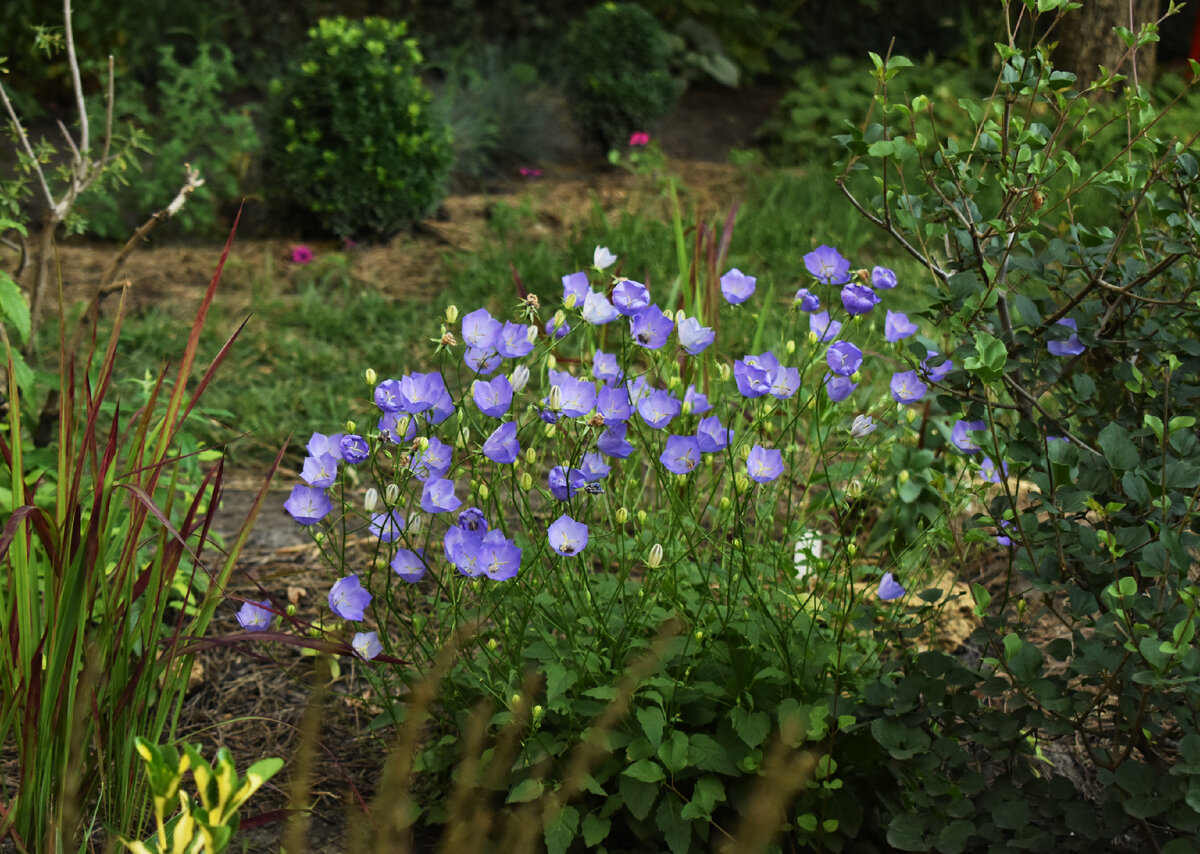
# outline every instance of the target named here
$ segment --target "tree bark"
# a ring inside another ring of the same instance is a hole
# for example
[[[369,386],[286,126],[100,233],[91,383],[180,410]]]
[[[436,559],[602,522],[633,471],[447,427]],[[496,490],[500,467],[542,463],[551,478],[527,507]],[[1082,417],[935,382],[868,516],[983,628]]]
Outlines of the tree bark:
[[[1132,52],[1112,29],[1118,26],[1125,27],[1136,35],[1142,24],[1158,20],[1159,0],[1084,0],[1082,8],[1064,15],[1057,24],[1052,37],[1059,43],[1052,54],[1056,67],[1076,73],[1078,87],[1083,88],[1100,79],[1100,65],[1127,76],[1126,85],[1148,85],[1153,81],[1158,43],[1151,43]]]

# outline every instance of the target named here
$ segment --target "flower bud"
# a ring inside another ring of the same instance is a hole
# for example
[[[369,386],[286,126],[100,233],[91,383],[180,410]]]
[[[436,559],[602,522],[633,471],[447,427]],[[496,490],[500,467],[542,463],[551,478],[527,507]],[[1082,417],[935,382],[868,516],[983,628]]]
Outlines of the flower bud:
[[[409,535],[415,536],[420,531],[422,523],[422,517],[419,512],[415,511],[408,516],[406,528]]]
[[[451,304],[446,307],[445,314],[445,320],[447,324],[455,324],[459,315],[459,311],[456,305]]]
[[[637,521],[639,525],[644,526],[647,518],[647,514],[645,510],[638,510],[636,515]]]
[[[510,375],[509,380],[511,386],[514,394],[521,392],[526,386],[530,377],[530,373],[527,367],[523,364],[516,367]]]
[[[428,437],[422,436],[416,440],[416,446],[419,451],[425,451],[429,446],[430,442]]]
[[[701,630],[697,630],[694,634],[694,639],[698,642],[702,641],[704,637],[704,632]]]
[[[317,531],[314,535],[314,541],[318,543],[322,542],[326,536],[324,531]]]
[[[478,494],[481,500],[486,502],[490,495],[490,489],[486,483],[481,483],[478,488]]]
[[[534,724],[538,724],[544,715],[544,708],[540,705],[534,705],[531,711],[531,722]]]
[[[735,487],[738,492],[746,492],[750,487],[750,481],[747,475],[743,473],[738,473],[735,477]]]
[[[526,462],[530,464],[534,464],[537,459],[537,455],[536,450],[532,447],[528,447],[525,452],[525,456]]]
[[[661,565],[663,558],[663,546],[659,543],[655,543],[650,550],[646,562],[647,567],[651,569],[657,568]]]
[[[557,359],[553,353],[547,355],[546,359],[546,363],[548,370],[555,370],[557,367]]]
[[[852,558],[857,554],[858,549],[857,544],[853,542],[849,542],[846,546],[846,551],[848,556]]]
[[[898,474],[898,479],[899,483],[903,484],[908,483],[911,477],[909,470],[903,470]]]
[[[685,318],[686,320],[686,312],[682,309],[678,309],[675,313],[674,318],[676,325],[681,324]]]
[[[398,484],[393,483],[387,485],[384,492],[385,502],[389,505],[395,505],[399,497],[400,491]]]
[[[569,310],[574,308],[578,300],[576,293],[569,293],[564,300],[564,307]],[[562,324],[557,318],[563,313],[561,311],[555,314],[556,324],[555,322],[556,327]]]
[[[345,423],[347,433],[354,433],[356,426],[356,421],[350,420]]]
[[[463,424],[456,435],[455,442],[455,447],[461,450],[465,450],[470,440],[470,432],[468,427]],[[459,411],[463,411],[461,408]]]
[[[364,508],[368,513],[372,513],[378,505],[379,499],[379,494],[376,488],[372,487],[367,489],[364,498]]]
[[[514,693],[511,698],[511,706],[515,707],[520,705],[521,701],[521,695],[518,693]]]
[[[545,436],[549,438],[554,436],[556,428],[556,425],[552,423],[543,423],[543,432]]]
[[[852,500],[855,500],[862,496],[864,489],[862,482],[857,479],[852,479],[847,485],[845,491],[846,497]]]
[[[751,449],[750,445],[743,444],[738,450],[738,454],[742,461],[746,461],[750,453]]]
[[[526,333],[526,338],[529,343],[535,343],[539,334],[538,326],[534,325],[528,325]]]
[[[532,477],[529,472],[524,472],[520,477],[519,483],[522,490],[527,492],[531,490],[533,485]]]
[[[788,339],[785,346],[786,353],[790,355],[795,353],[796,349],[796,343],[794,339]]]
[[[731,370],[728,364],[724,363],[720,363],[718,366],[718,372],[719,378],[723,381],[728,381],[731,375]]]
[[[564,311],[560,309],[555,314],[553,317],[553,328],[556,329],[562,326],[566,321],[566,316]]]
[[[911,424],[917,419],[917,413],[915,409],[908,408],[905,413],[906,420]]]
[[[682,380],[678,375],[674,375],[668,379],[667,384],[668,389],[676,390],[682,387]]]
[[[819,337],[816,332],[810,330],[808,334],[808,338],[810,345],[814,345],[819,342]]]
[[[487,641],[487,648],[491,651],[497,650],[499,645],[495,638],[492,638]]]
[[[562,391],[560,386],[556,385],[551,387],[548,399],[548,406],[550,410],[556,412],[561,411],[563,407],[562,400]]]
[[[623,525],[629,520],[629,512],[625,506],[620,506],[615,513],[615,520],[618,525]]]
[[[742,545],[742,541],[741,538],[736,538],[736,537],[731,540],[731,544],[734,549],[741,549]]]
[[[377,382],[377,374],[375,370],[371,368],[366,368],[365,375],[366,383],[370,386],[374,387]]]
[[[731,501],[728,496],[722,496],[719,502],[720,509],[724,511],[729,509],[731,505]]]
[[[295,616],[297,608],[295,604],[289,603],[285,609],[285,613],[289,616]]]

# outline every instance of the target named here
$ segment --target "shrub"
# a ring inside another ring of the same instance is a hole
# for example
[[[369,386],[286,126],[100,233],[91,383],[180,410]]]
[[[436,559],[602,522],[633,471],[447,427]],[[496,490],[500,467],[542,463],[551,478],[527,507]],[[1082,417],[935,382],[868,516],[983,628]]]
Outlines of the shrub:
[[[605,3],[592,9],[570,28],[564,47],[566,85],[572,107],[586,135],[609,149],[625,142],[631,132],[644,129],[647,124],[664,116],[672,108],[679,90],[668,70],[667,40],[662,27],[648,12],[634,4]]]
[[[406,37],[406,24],[375,18],[353,21],[342,17],[318,21],[287,75],[272,83],[268,114],[269,145],[265,168],[268,193],[290,205],[315,215],[322,227],[342,237],[386,238],[430,212],[441,201],[453,158],[449,130],[430,107],[430,95],[417,73],[422,59],[415,40]]]

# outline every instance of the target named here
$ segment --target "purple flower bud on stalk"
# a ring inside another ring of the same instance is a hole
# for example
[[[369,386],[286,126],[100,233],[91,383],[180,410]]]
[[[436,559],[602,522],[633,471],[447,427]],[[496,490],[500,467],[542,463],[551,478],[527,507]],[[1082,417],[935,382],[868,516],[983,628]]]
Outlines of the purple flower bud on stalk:
[[[806,312],[813,312],[819,310],[820,306],[820,300],[818,296],[814,294],[806,288],[799,288],[795,294],[794,301],[800,310]]]
[[[562,339],[567,335],[571,328],[568,322],[564,319],[560,325],[557,326],[553,317],[546,321],[544,328],[547,335],[551,335],[557,339]]]
[[[324,489],[302,485],[296,485],[283,505],[285,510],[301,525],[311,525],[320,521],[332,510],[333,506]]]
[[[368,591],[361,586],[357,575],[351,575],[342,578],[334,584],[329,593],[328,600],[330,608],[339,618],[354,621],[360,621],[364,619],[364,610],[369,604],[373,597]]]
[[[878,596],[883,601],[890,601],[904,596],[907,592],[903,586],[896,580],[891,572],[886,572],[881,580],[878,589]]]

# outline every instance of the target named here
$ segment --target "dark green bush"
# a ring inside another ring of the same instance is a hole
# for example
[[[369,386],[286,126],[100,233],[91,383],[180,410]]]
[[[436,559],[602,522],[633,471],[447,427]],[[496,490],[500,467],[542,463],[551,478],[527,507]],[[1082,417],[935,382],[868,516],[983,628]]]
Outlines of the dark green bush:
[[[268,111],[269,144],[264,176],[268,195],[314,215],[324,229],[343,237],[385,238],[430,212],[443,196],[453,157],[448,127],[430,107],[430,95],[417,73],[422,58],[414,39],[405,38],[406,24],[374,18],[354,21],[342,17],[320,20],[284,78],[273,82]]]
[[[631,132],[645,129],[646,124],[662,117],[671,109],[678,95],[678,87],[668,71],[668,53],[665,33],[654,17],[637,5],[607,3],[594,8],[572,26],[564,46],[566,84],[572,107],[587,137],[607,147],[624,144]]]

